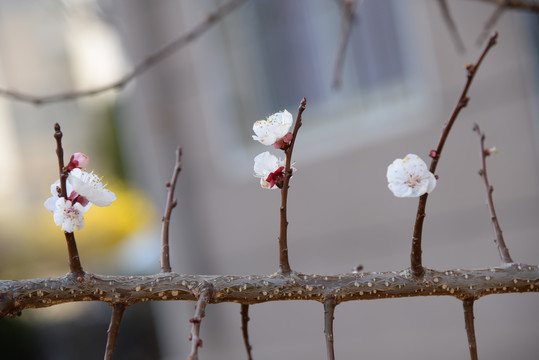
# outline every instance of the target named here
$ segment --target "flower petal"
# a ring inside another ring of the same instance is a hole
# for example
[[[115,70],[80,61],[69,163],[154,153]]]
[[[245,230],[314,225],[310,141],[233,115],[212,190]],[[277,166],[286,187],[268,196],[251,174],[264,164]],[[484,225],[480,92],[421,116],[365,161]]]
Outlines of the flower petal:
[[[433,191],[436,185],[436,178],[428,169],[424,161],[415,154],[409,154],[402,159],[396,159],[392,164],[388,166],[387,173],[388,187],[396,197],[417,197],[429,192]]]
[[[116,198],[115,194],[108,190],[101,182],[99,177],[93,172],[89,173],[76,168],[71,171],[68,180],[73,187],[74,191],[88,199],[91,203],[101,207],[110,205]]]

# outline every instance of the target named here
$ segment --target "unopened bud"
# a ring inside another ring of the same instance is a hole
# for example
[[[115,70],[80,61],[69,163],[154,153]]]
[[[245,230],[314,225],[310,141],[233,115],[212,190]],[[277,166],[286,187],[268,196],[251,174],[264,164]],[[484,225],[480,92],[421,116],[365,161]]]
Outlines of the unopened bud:
[[[498,153],[498,149],[494,146],[490,148],[485,150],[485,155],[490,155]]]
[[[83,168],[87,166],[88,164],[88,158],[85,154],[78,152],[72,155],[68,164],[66,167],[66,171],[70,171],[76,168]]]

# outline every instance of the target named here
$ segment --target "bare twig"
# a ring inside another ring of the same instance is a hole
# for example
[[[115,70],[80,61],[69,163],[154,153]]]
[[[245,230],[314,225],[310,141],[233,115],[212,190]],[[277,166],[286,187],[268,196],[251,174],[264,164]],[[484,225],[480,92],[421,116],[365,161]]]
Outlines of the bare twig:
[[[336,305],[335,298],[329,297],[324,303],[324,331],[326,340],[327,358],[329,360],[335,360],[334,347],[333,324],[334,316],[334,312]]]
[[[125,304],[118,303],[113,305],[112,313],[110,322],[109,327],[107,331],[108,337],[107,336],[106,352],[105,350],[104,360],[112,360],[114,352],[116,346],[117,338],[122,318],[125,308]]]
[[[250,319],[248,313],[249,309],[249,305],[247,304],[241,304],[241,312],[242,326],[241,326],[245,347],[247,352],[248,360],[252,360],[252,352],[251,354],[252,347],[250,344],[249,340],[248,329],[248,323]]]
[[[475,42],[480,46],[489,35],[503,13],[506,8],[506,5],[509,1],[506,0],[499,4],[496,8],[487,21],[485,22],[483,30]]]
[[[502,261],[504,264],[513,263],[513,261],[504,240],[503,235],[495,210],[492,194],[494,189],[492,185],[490,185],[487,174],[486,163],[486,158],[492,151],[485,149],[484,145],[485,135],[481,131],[478,124],[474,124],[473,130],[478,134],[480,142],[481,168],[479,171],[479,175],[483,178],[487,194],[487,204],[494,231],[496,235],[496,242],[499,254]]]
[[[456,25],[452,16],[448,5],[446,0],[438,0],[438,4],[439,4],[442,15],[456,48],[459,53],[465,53],[465,47],[462,39],[459,33]]]
[[[202,346],[202,341],[199,336],[201,322],[205,315],[205,310],[206,306],[211,298],[213,292],[212,287],[206,287],[201,291],[195,307],[195,312],[193,318],[189,319],[192,325],[190,341],[192,341],[191,350],[188,360],[198,360],[198,348]]]
[[[39,96],[25,93],[5,88],[0,88],[0,95],[9,98],[36,105],[40,105],[69,100],[96,95],[114,89],[119,90],[123,88],[135,78],[166,58],[170,56],[202,35],[221,19],[248,0],[230,0],[222,5],[213,12],[207,16],[205,20],[200,23],[187,33],[181,36],[169,44],[149,56],[136,65],[131,71],[119,79],[106,85],[85,90],[65,92],[44,96]]]
[[[298,131],[302,124],[302,114],[306,106],[306,98],[303,98],[299,106],[295,125],[290,143],[285,149],[286,161],[284,172],[284,178],[283,185],[281,189],[280,225],[279,246],[279,273],[284,275],[291,274],[291,269],[289,263],[287,241],[287,229],[288,225],[287,216],[287,201],[289,182],[292,175],[291,161],[294,144],[297,136]]]
[[[161,265],[161,272],[164,273],[171,272],[169,249],[169,227],[172,210],[177,206],[177,200],[173,198],[178,176],[181,170],[182,162],[181,164],[182,148],[181,146],[176,149],[176,160],[172,176],[171,181],[166,183],[168,191],[167,199],[165,208],[165,212],[162,218],[162,231],[161,236],[162,240]]]
[[[465,326],[468,340],[470,355],[471,360],[478,360],[476,340],[475,336],[474,321],[474,314],[473,309],[475,299],[472,298],[463,300],[463,306],[465,322]]]
[[[343,2],[343,15],[341,35],[339,42],[339,47],[337,52],[337,56],[335,62],[333,84],[334,89],[339,89],[341,85],[342,81],[342,75],[344,63],[346,52],[350,38],[351,30],[353,25],[356,20],[355,11],[356,6],[362,1],[360,0],[348,0]]]
[[[444,146],[450,131],[461,110],[467,106],[469,100],[467,94],[477,70],[488,52],[496,43],[498,34],[496,33],[491,36],[487,45],[477,61],[475,65],[469,63],[466,67],[467,71],[467,81],[463,90],[449,120],[445,124],[436,150],[431,151],[432,160],[430,166],[430,172],[434,174]],[[425,210],[428,194],[428,192],[420,197],[413,234],[411,256],[411,270],[415,277],[420,277],[423,275],[421,241],[422,239],[422,231],[424,219],[426,215]]]
[[[80,260],[74,234],[71,232],[64,232],[66,240],[68,252],[68,260],[71,273],[77,276],[77,279],[81,282],[83,281],[84,273]],[[67,182],[68,173],[65,168],[63,157],[63,149],[61,140],[63,136],[59,123],[55,123],[54,128],[55,132],[54,136],[57,144],[56,152],[58,159],[60,184],[61,190],[59,196],[67,199],[68,195],[66,190],[67,188],[66,182]]]

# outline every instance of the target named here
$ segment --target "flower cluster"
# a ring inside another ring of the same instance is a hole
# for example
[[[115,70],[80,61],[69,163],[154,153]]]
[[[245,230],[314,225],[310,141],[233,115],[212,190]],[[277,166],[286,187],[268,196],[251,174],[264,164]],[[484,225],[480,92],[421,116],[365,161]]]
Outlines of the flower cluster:
[[[66,184],[66,197],[61,197],[61,187],[59,179],[51,185],[51,192],[52,196],[45,201],[44,206],[53,213],[55,224],[62,227],[63,232],[71,232],[82,229],[84,225],[84,215],[90,208],[92,204],[101,207],[110,205],[116,198],[115,194],[105,188],[100,179],[93,171],[89,173],[81,169],[88,164],[88,157],[81,153],[75,153],[71,158],[69,163],[63,170],[69,173]]]
[[[252,135],[253,139],[267,146],[272,145],[277,149],[286,150],[292,139],[292,134],[289,130],[293,121],[292,116],[286,109],[270,116],[265,120],[256,121],[253,126],[253,130],[256,135]],[[272,189],[276,187],[281,188],[285,175],[285,161],[266,151],[256,156],[254,160],[254,167],[255,177],[259,177],[262,188],[268,189]]]
[[[414,154],[409,154],[402,159],[396,159],[393,163],[388,166],[387,173],[388,187],[396,197],[417,197],[434,190],[437,182],[436,177],[428,169],[426,164],[421,158]]]

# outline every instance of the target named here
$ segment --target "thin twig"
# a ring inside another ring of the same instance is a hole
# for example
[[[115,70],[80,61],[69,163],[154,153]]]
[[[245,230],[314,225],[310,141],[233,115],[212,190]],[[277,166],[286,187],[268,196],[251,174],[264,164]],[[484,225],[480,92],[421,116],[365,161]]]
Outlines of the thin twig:
[[[467,299],[463,300],[463,306],[465,322],[465,326],[467,335],[470,354],[471,360],[478,360],[476,340],[475,336],[474,321],[474,314],[473,310],[474,300],[472,297],[471,299]]]
[[[192,341],[191,350],[188,360],[198,360],[198,348],[202,346],[202,341],[199,335],[201,322],[205,315],[205,309],[207,304],[212,297],[213,289],[210,287],[205,287],[201,292],[196,304],[194,316],[189,320],[192,324],[191,334],[190,341]]]
[[[287,241],[287,229],[288,225],[287,216],[287,201],[289,182],[292,175],[291,161],[294,144],[297,136],[298,131],[302,124],[302,114],[306,106],[306,98],[303,98],[299,106],[295,125],[290,143],[285,149],[286,159],[286,164],[285,164],[283,185],[281,189],[280,225],[279,246],[279,273],[285,275],[291,274],[291,269],[289,263]]]
[[[120,90],[135,78],[166,58],[170,56],[202,35],[221,19],[248,0],[230,0],[221,6],[215,11],[207,16],[205,20],[200,23],[187,33],[181,36],[169,44],[149,56],[136,65],[131,71],[119,79],[106,85],[85,90],[65,92],[44,96],[38,96],[4,88],[0,88],[0,95],[9,98],[36,105],[40,105],[69,100],[96,95],[114,89]]]
[[[76,243],[74,234],[71,232],[64,232],[66,240],[68,252],[68,260],[71,273],[77,276],[77,279],[81,282],[83,281],[84,271],[81,264]],[[55,131],[54,136],[57,145],[56,152],[58,159],[60,184],[61,190],[59,196],[67,199],[67,185],[66,185],[68,174],[64,165],[62,141],[63,134],[59,124],[55,122],[54,129]]]
[[[493,28],[496,24],[506,8],[505,4],[509,2],[510,1],[505,0],[505,1],[498,5],[487,21],[485,22],[483,30],[475,42],[479,45],[481,45],[491,32]]]
[[[442,15],[456,48],[459,53],[465,53],[465,47],[462,39],[459,33],[456,25],[452,16],[448,5],[446,0],[438,0],[438,1]]]
[[[251,354],[252,347],[250,344],[249,340],[248,329],[248,323],[250,319],[248,313],[249,309],[249,305],[247,304],[241,304],[241,312],[242,326],[241,326],[245,347],[247,352],[248,360],[252,360],[252,352]]]
[[[161,272],[164,273],[171,272],[169,249],[169,227],[172,210],[177,206],[177,200],[173,198],[178,176],[181,170],[182,162],[181,164],[182,148],[181,146],[176,149],[176,160],[172,176],[171,181],[167,182],[166,185],[168,192],[166,204],[165,208],[165,212],[162,218],[162,231],[161,236],[162,240],[161,265]]]
[[[112,313],[110,322],[109,327],[107,331],[108,336],[107,339],[106,349],[104,357],[104,360],[112,360],[117,341],[118,334],[123,314],[126,306],[124,304],[118,303],[113,305]]]
[[[488,52],[496,43],[498,34],[496,33],[491,36],[487,45],[477,61],[475,65],[471,64],[466,64],[467,74],[467,81],[463,90],[449,120],[445,124],[436,150],[431,151],[432,160],[430,166],[430,172],[434,174],[444,146],[450,131],[461,110],[467,106],[469,100],[467,94],[477,70]],[[425,210],[428,197],[428,192],[420,197],[413,234],[411,256],[411,270],[413,275],[417,277],[423,276],[424,271],[422,265],[422,252],[421,247],[423,223],[426,215]]]
[[[494,189],[492,185],[490,185],[487,174],[486,163],[486,158],[491,152],[484,147],[485,134],[481,132],[478,124],[474,124],[473,130],[478,134],[480,142],[480,151],[482,168],[479,171],[479,175],[483,178],[487,194],[487,204],[490,216],[496,237],[495,243],[496,242],[499,254],[502,261],[504,264],[513,263],[513,261],[504,240],[502,231],[495,211],[492,193]]]
[[[342,81],[342,75],[344,63],[346,52],[350,38],[351,30],[354,23],[356,21],[355,10],[356,7],[360,1],[356,0],[349,0],[343,2],[343,15],[341,35],[339,42],[339,47],[337,53],[337,57],[335,61],[333,84],[333,89],[339,89],[341,85]]]
[[[334,316],[334,311],[336,306],[336,302],[334,298],[330,297],[324,303],[324,331],[326,340],[327,356],[327,360],[335,360],[334,347],[333,324]]]

